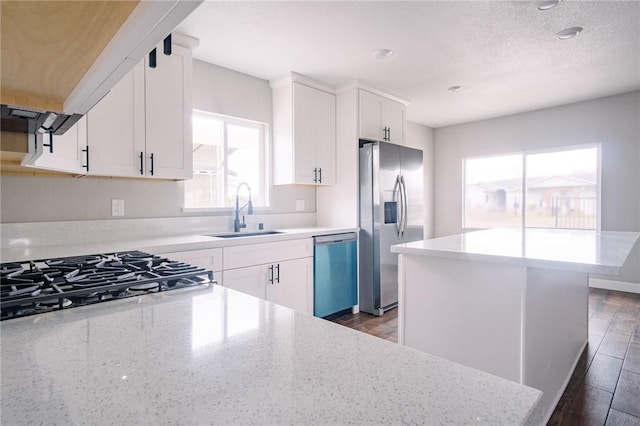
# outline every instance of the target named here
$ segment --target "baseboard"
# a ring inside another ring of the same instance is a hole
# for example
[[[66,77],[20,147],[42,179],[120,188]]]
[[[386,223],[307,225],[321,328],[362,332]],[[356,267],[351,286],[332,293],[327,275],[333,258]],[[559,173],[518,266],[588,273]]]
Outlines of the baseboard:
[[[640,294],[640,283],[636,283],[619,281],[602,279],[590,278],[589,281],[589,287],[596,288],[634,293]]]

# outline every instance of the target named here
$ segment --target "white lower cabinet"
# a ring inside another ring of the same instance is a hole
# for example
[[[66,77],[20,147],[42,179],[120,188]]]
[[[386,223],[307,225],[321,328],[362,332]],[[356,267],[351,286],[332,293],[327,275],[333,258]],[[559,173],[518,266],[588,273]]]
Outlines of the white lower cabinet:
[[[224,271],[225,280],[223,286],[266,300],[266,293],[267,269],[268,271],[267,265],[258,265],[255,266],[229,270]]]
[[[222,262],[223,248],[214,248],[212,249],[208,249],[185,251],[177,252],[159,253],[159,255],[166,257],[171,260],[181,261],[191,265],[214,271],[214,278],[220,285],[222,281],[221,273],[222,269]]]
[[[213,271],[215,280],[221,285],[292,309],[299,312],[304,312],[313,315],[313,238],[306,238],[285,241],[240,245],[218,248],[177,252],[157,253],[170,259],[184,262]]]
[[[297,259],[281,262],[272,266],[275,270],[273,279],[268,282],[266,290],[266,300],[281,305],[294,309],[295,311],[313,314],[313,257]]]
[[[224,286],[302,312],[313,314],[313,239],[304,239],[227,247],[223,249],[223,264]]]
[[[312,314],[313,310],[312,294],[311,290],[313,277],[313,257],[296,259],[269,264],[265,264],[224,271],[224,286],[298,311]]]

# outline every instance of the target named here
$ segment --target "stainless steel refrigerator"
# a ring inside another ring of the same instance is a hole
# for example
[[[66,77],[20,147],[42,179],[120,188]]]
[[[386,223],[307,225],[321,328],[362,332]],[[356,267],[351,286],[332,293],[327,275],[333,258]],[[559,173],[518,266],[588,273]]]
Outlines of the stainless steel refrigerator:
[[[398,305],[398,273],[397,254],[390,252],[390,245],[414,241],[423,239],[424,208],[422,151],[384,142],[372,142],[360,140],[359,166],[360,182],[360,233],[359,307],[361,311],[380,316],[387,310]]]

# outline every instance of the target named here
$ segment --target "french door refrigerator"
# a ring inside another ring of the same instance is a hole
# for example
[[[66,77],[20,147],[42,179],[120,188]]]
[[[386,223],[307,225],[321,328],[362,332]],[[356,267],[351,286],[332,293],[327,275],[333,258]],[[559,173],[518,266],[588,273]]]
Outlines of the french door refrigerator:
[[[360,252],[359,307],[361,311],[381,316],[387,310],[398,305],[398,264],[397,255],[389,250],[391,245],[419,240],[423,239],[424,208],[422,151],[389,143],[360,140],[359,164],[360,190]]]

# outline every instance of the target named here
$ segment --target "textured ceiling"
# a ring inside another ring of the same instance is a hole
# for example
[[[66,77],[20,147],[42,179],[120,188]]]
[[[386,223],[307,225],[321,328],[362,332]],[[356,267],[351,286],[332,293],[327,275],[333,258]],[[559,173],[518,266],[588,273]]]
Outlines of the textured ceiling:
[[[577,1],[565,0],[551,10],[539,11],[533,1],[460,1],[368,2],[362,1],[282,2],[206,1],[176,29],[201,40],[194,53],[195,58],[267,80],[278,78],[295,71],[337,86],[361,79],[383,90],[389,90],[411,101],[407,111],[409,120],[437,127],[488,118],[621,93],[640,89],[640,1]],[[573,25],[584,27],[584,31],[574,39],[560,40],[554,34]],[[373,59],[372,52],[378,48],[391,48],[395,54],[384,60]],[[450,93],[445,89],[454,85],[465,86],[461,92]]]

